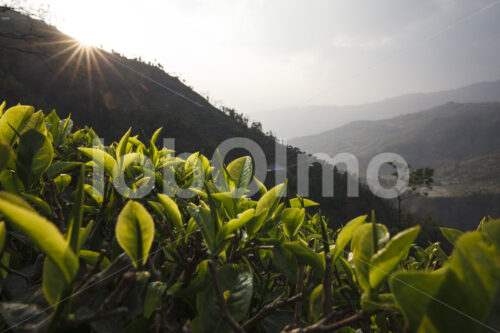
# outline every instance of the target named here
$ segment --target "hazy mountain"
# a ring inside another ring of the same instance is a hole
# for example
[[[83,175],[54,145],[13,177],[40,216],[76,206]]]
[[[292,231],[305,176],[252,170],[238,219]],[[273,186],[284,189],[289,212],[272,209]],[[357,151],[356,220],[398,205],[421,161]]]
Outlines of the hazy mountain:
[[[392,152],[400,154],[414,167],[430,166],[437,169],[439,179],[446,184],[460,186],[462,190],[474,190],[474,187],[465,188],[473,183],[485,182],[500,191],[500,129],[500,103],[488,103],[468,104],[448,103],[426,111],[418,112],[385,120],[371,121],[356,121],[332,130],[315,135],[292,139],[290,143],[310,153],[323,152],[333,156],[341,152],[350,152],[360,159],[361,169],[365,170],[368,161],[377,154],[383,152]]]
[[[410,94],[392,98],[377,102],[359,105],[335,106],[310,106],[286,108],[259,113],[255,118],[261,122],[266,130],[271,130],[279,137],[290,139],[296,137],[315,134],[324,131],[339,127],[353,121],[362,120],[377,120],[390,118],[431,108],[448,102],[467,103],[493,102],[500,101],[500,81],[494,82],[483,82],[456,89],[430,93],[422,93]]]

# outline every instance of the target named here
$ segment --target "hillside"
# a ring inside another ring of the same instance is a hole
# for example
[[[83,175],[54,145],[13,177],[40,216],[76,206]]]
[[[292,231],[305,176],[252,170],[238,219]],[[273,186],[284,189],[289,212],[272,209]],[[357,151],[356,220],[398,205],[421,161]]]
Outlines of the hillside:
[[[358,105],[334,106],[312,106],[294,107],[268,111],[260,113],[256,118],[263,123],[264,129],[271,129],[280,137],[288,139],[303,136],[312,135],[339,127],[351,122],[361,120],[378,120],[392,118],[400,115],[412,113],[432,108],[450,102],[465,103],[500,102],[500,81],[494,82],[481,82],[457,89],[428,93],[409,94],[384,100],[377,102]]]
[[[365,169],[368,162],[375,155],[382,152],[392,152],[400,154],[415,168],[427,166],[437,169],[436,179],[446,186],[461,187],[461,191],[474,189],[476,183],[487,182],[495,191],[499,191],[500,179],[498,172],[498,151],[500,147],[500,103],[461,104],[448,103],[435,108],[386,120],[353,122],[338,128],[312,136],[293,139],[289,142],[311,153],[324,152],[333,155],[343,152],[353,153],[360,160],[361,170]]]
[[[20,103],[32,105],[47,112],[55,108],[62,118],[70,114],[76,127],[91,126],[107,142],[119,139],[132,124],[134,133],[145,139],[158,128],[163,127],[162,137],[175,138],[177,153],[200,151],[209,157],[220,143],[226,139],[236,137],[245,137],[254,140],[263,150],[269,163],[274,162],[275,138],[264,134],[258,127],[247,124],[243,116],[231,110],[224,112],[216,108],[177,78],[166,73],[160,65],[147,64],[137,59],[128,59],[115,52],[110,53],[100,49],[83,47],[75,40],[41,21],[8,10],[0,14],[9,20],[0,20],[0,100],[6,100],[8,105]],[[312,199],[322,204],[323,213],[331,218],[331,223],[336,224],[374,209],[380,218],[394,227],[397,215],[390,202],[376,197],[364,185],[360,185],[360,196],[356,198],[346,198],[346,176],[337,174],[335,182],[335,198],[322,198],[321,193],[321,166],[316,164],[310,171],[310,195]],[[290,191],[295,193],[297,155],[299,150],[287,147],[288,166],[287,173]],[[266,179],[266,185],[274,185],[274,173],[269,172]],[[240,156],[246,151],[232,151],[228,159]]]
[[[135,60],[125,58],[114,52],[110,53],[98,48],[85,48],[77,41],[41,21],[35,20],[13,11],[7,11],[1,15],[10,19],[1,21],[0,28],[1,61],[0,66],[0,90],[2,99],[6,99],[9,105],[21,102],[35,105],[43,110],[57,109],[64,117],[70,113],[77,124],[86,124],[92,127],[108,141],[116,138],[124,133],[131,124],[137,124],[136,129],[149,135],[160,126],[166,125],[169,129],[164,133],[170,137],[181,138],[175,143],[182,152],[195,146],[200,150],[208,152],[226,138],[237,136],[250,136],[264,145],[273,144],[273,140],[260,133],[251,133],[244,124],[236,124],[235,119],[215,108],[201,96],[178,79],[165,73],[160,66],[154,66]],[[198,129],[189,131],[189,136],[185,134],[187,129]]]

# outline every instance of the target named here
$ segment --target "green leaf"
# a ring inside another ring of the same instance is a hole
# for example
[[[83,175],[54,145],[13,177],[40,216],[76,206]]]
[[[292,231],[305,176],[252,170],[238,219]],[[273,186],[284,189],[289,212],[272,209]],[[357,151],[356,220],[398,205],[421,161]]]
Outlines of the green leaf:
[[[495,219],[497,220],[492,220],[485,223],[482,229],[483,232],[493,241],[497,248],[498,249],[500,249],[500,219]]]
[[[164,127],[161,127],[157,129],[152,136],[151,141],[150,139],[150,144],[153,145],[155,145],[158,138],[163,128]]]
[[[24,128],[28,123],[30,118],[34,111],[34,108],[31,106],[27,106],[17,105],[19,106],[12,107],[5,111],[0,120],[0,139],[4,140],[7,144],[12,144],[17,134],[21,133]]]
[[[66,174],[61,174],[53,179],[55,185],[58,192],[58,193],[62,193],[67,186],[71,183],[72,178],[70,175]]]
[[[369,293],[371,289],[369,281],[370,262],[375,248],[374,239],[377,239],[377,248],[382,248],[389,238],[389,233],[386,227],[380,224],[366,223],[356,228],[352,237],[351,244],[351,250],[353,253],[353,261],[359,283],[365,292]],[[374,228],[375,230],[375,236],[374,233]]]
[[[118,160],[120,164],[116,164],[114,167],[114,172],[120,171],[124,171],[128,169],[136,163],[142,165],[144,165],[147,157],[144,154],[140,153],[127,153],[129,154],[122,155],[119,160]],[[149,175],[153,176],[154,172],[151,169]],[[145,171],[149,170],[146,167]]]
[[[79,234],[82,223],[83,212],[84,196],[84,187],[85,167],[81,166],[80,175],[76,190],[75,192],[74,201],[72,209],[67,233],[69,241],[69,244],[74,253],[78,253],[80,249],[79,246]]]
[[[32,207],[24,200],[20,197],[14,194],[6,192],[0,192],[0,199],[2,199],[6,201],[8,201],[16,205],[21,207],[34,213],[36,213],[36,210]]]
[[[254,209],[249,209],[244,212],[240,214],[238,218],[231,220],[224,225],[217,233],[216,242],[219,246],[227,237],[227,236],[240,228],[248,222],[254,217],[255,211]]]
[[[433,300],[433,295],[438,291],[446,276],[446,270],[441,269],[430,273],[421,271],[417,272],[398,272],[393,275],[389,281],[390,287],[395,296],[398,303],[411,327],[417,328],[420,322],[424,317],[429,305]]]
[[[71,282],[75,276],[79,266],[78,259],[71,249],[66,241],[55,225],[39,215],[31,209],[27,209],[24,205],[20,205],[15,201],[4,200],[7,196],[2,196],[0,199],[0,211],[14,227],[22,232],[27,236],[45,253],[52,259],[54,263],[61,271],[66,281]]]
[[[261,197],[257,203],[255,215],[261,215],[262,213],[266,213],[266,217],[272,215],[285,191],[284,183],[276,186],[268,191]]]
[[[260,194],[263,195],[267,192],[267,189],[264,184],[260,181],[254,176],[253,179],[255,182],[258,188]]]
[[[78,162],[67,162],[57,161],[53,163],[52,163],[46,172],[46,177],[48,177],[48,179],[53,179],[61,174],[68,172],[80,165],[82,164]]]
[[[200,155],[199,158],[201,161],[201,165],[205,173],[205,178],[208,179],[209,179],[211,175],[214,168],[210,165],[210,161],[203,155]]]
[[[125,155],[127,146],[131,131],[131,128],[129,128],[129,129],[126,133],[121,139],[116,148],[116,160],[119,161],[121,157]]]
[[[80,250],[79,253],[79,257],[84,260],[92,264],[96,263],[100,255],[100,253],[94,251],[84,250]],[[102,261],[99,267],[100,270],[104,270],[106,268],[111,264],[110,260],[106,257],[103,257]]]
[[[154,223],[152,218],[148,212],[140,203],[133,201],[129,201],[119,214],[116,226],[116,237],[119,244],[122,248],[132,260],[135,267],[138,268],[142,267],[147,261],[149,252],[154,238]]]
[[[54,154],[52,146],[46,136],[34,130],[30,130],[21,135],[19,145],[16,150],[17,154],[16,167],[17,172],[20,178],[23,182],[26,188],[29,188],[34,182],[38,180],[43,173],[48,169],[52,161]]]
[[[52,137],[53,141],[56,145],[59,144],[60,139],[59,136],[59,124],[61,120],[60,119],[57,115],[54,109],[49,115],[45,117],[46,126]]]
[[[54,306],[59,302],[64,291],[70,287],[70,282],[66,279],[61,271],[51,258],[47,257],[44,261],[42,279],[42,286],[44,294],[47,300],[50,304]]]
[[[292,252],[280,245],[273,246],[273,263],[278,269],[287,279],[293,283],[296,283],[297,275],[297,267],[296,260]]]
[[[453,245],[454,245],[456,241],[456,240],[464,233],[456,229],[450,228],[440,227],[440,229],[444,237]]]
[[[232,185],[237,189],[239,194],[243,194],[243,192],[246,188],[250,182],[252,178],[252,162],[250,157],[244,156],[233,161],[227,166],[227,170],[231,179]]]
[[[225,209],[230,217],[236,217],[237,211],[237,205],[238,199],[235,199],[236,195],[235,190],[234,190],[230,192],[226,192],[216,193],[211,194],[212,198],[222,203]]]
[[[250,237],[254,237],[256,234],[260,229],[262,227],[267,215],[267,211],[264,211],[259,214],[261,215],[255,215],[246,225],[246,229],[247,233]]]
[[[399,310],[398,309],[395,303],[395,299],[393,294],[389,293],[380,293],[373,297],[369,298],[362,297],[361,302],[361,306],[364,311],[369,312],[373,312],[378,310],[382,308],[387,309]]]
[[[309,301],[309,310],[312,322],[317,322],[320,317],[322,313],[322,302],[323,284],[320,284],[316,287],[315,287],[311,293]]]
[[[44,216],[48,217],[52,216],[52,209],[49,204],[40,198],[36,196],[25,193],[20,194],[39,210]]]
[[[158,202],[150,200],[147,201],[148,204],[153,210],[156,215],[161,218],[166,218],[164,206]],[[91,190],[90,188],[89,190]]]
[[[337,259],[343,252],[345,248],[351,239],[354,233],[358,227],[366,221],[367,215],[365,215],[355,218],[347,223],[341,230],[337,237],[334,250],[333,251],[333,257],[332,262],[334,265]]]
[[[413,242],[416,238],[420,230],[420,226],[417,226],[403,231],[394,236],[385,247],[380,250],[372,257],[370,265],[369,278],[370,285],[372,289],[377,289],[380,285],[386,281],[390,274],[402,260],[406,257]]]
[[[213,254],[215,253],[215,244],[217,229],[216,223],[213,219],[211,213],[209,209],[204,207],[200,207],[186,206],[190,214],[194,219],[200,230],[210,252]]]
[[[9,267],[11,256],[12,255],[8,252],[4,252],[1,256],[0,261],[5,267]],[[4,279],[6,278],[9,272],[6,270],[2,268],[1,270],[0,268],[0,276]]]
[[[319,204],[311,200],[304,198],[295,198],[290,200],[290,206],[293,208],[305,208],[314,206],[318,206]]]
[[[93,227],[94,221],[92,220],[84,227],[80,228],[79,237],[79,246],[80,250],[87,240]]]
[[[170,198],[169,196],[162,194],[158,194],[158,198],[163,206],[166,212],[167,216],[171,221],[177,230],[182,231],[184,231],[184,226],[181,213],[175,201]]]
[[[355,280],[355,273],[351,263],[348,262],[345,258],[341,256],[338,259],[336,266],[340,270],[344,272],[345,272],[348,285],[349,285],[352,290],[356,290],[359,288],[358,287]]]
[[[149,318],[153,313],[161,304],[163,295],[167,288],[166,284],[159,281],[155,281],[148,284],[146,291],[144,302],[144,317]]]
[[[177,283],[170,287],[167,292],[168,295],[181,296],[196,296],[200,292],[208,285],[211,280],[209,272],[208,264],[209,260],[207,259],[198,264],[195,272],[195,276],[189,283],[183,282]]]
[[[29,120],[25,127],[18,133],[22,134],[26,132],[31,129],[35,130],[45,136],[47,135],[47,131],[43,112],[40,110],[32,115]]]
[[[394,274],[390,281],[390,287],[409,324],[412,331],[425,332],[470,332],[489,331],[486,320],[491,316],[498,317],[498,311],[493,306],[500,296],[500,252],[482,233],[478,232],[464,233],[457,241],[449,262],[444,268],[432,273],[422,272],[401,272]]]
[[[283,247],[291,252],[296,256],[298,260],[312,267],[318,275],[318,276],[322,277],[324,273],[324,261],[319,253],[314,252],[314,251],[299,241],[294,241],[292,242],[287,242],[283,243]]]
[[[0,117],[2,116],[6,106],[6,102],[4,100],[0,105]]]
[[[84,184],[84,189],[88,196],[92,197],[96,203],[100,206],[102,206],[103,202],[103,194],[99,189],[88,184]]]
[[[59,129],[59,140],[61,141],[65,139],[71,132],[73,126],[73,122],[69,117],[65,119],[60,121],[59,124],[58,131]]]
[[[251,271],[237,269],[231,265],[226,265],[217,270],[217,276],[219,280],[222,291],[230,294],[226,301],[229,311],[233,318],[239,322],[246,318],[251,303],[253,291],[253,281]],[[232,332],[224,318],[221,316],[215,293],[212,285],[197,295],[196,301],[196,305],[202,324],[202,332]]]
[[[295,236],[303,223],[305,218],[305,209],[293,208],[285,208],[282,212],[281,218],[282,218],[284,232],[287,237],[291,238],[295,237]]]
[[[11,148],[4,140],[0,139],[0,171],[2,171],[8,164],[10,160],[11,156]]]
[[[7,191],[11,193],[20,194],[20,191],[25,191],[24,186],[17,173],[7,169],[3,169],[5,170],[0,171],[0,181],[3,188]]]
[[[0,254],[2,254],[3,250],[4,249],[6,240],[7,234],[5,223],[6,222],[1,221],[0,224]]]
[[[99,149],[93,148],[78,148],[78,150],[100,167],[103,168],[108,175],[113,175],[113,170],[116,163],[115,159],[111,155],[104,151]]]

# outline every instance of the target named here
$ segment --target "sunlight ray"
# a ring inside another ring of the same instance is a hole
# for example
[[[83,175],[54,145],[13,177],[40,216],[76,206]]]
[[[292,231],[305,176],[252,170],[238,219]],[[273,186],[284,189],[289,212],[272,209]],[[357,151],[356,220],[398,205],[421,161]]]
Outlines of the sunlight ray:
[[[64,70],[72,61],[78,54],[82,52],[82,47],[83,46],[79,45],[68,58],[64,63],[58,70],[55,74],[53,78],[52,77],[51,82],[55,81],[62,73]]]
[[[91,63],[92,61],[95,65],[97,72],[98,75],[105,85],[107,87],[106,81],[98,61],[96,58],[94,50],[96,49],[92,47],[88,47],[87,49],[88,49],[91,59]]]
[[[73,44],[67,47],[62,50],[51,56],[50,55],[50,59],[55,58],[66,53],[67,53],[73,49],[79,47],[80,44],[79,43],[75,41],[75,44]]]
[[[70,84],[73,84],[74,80],[78,74],[84,53],[83,50],[80,50],[73,73],[71,77],[71,81]]]
[[[103,54],[103,51],[97,48],[94,48],[95,52],[98,57],[103,60],[104,64],[106,64],[116,75],[122,79],[123,79],[123,76],[121,72],[108,60],[106,55]]]
[[[92,74],[91,63],[89,54],[89,50],[87,47],[84,52],[85,52],[85,56],[87,65],[87,73],[89,92],[89,96],[93,95],[92,94],[92,87],[93,89],[92,82]]]
[[[68,39],[60,40],[46,41],[33,43],[36,45],[43,46],[48,45],[52,45],[69,44],[73,44],[78,42],[75,39],[69,38]]]

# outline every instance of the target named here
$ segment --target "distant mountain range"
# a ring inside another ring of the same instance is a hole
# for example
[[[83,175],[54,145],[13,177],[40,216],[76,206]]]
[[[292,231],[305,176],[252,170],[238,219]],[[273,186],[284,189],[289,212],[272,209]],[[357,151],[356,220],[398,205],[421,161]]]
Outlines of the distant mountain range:
[[[258,113],[255,118],[262,122],[264,129],[271,130],[279,137],[288,139],[302,136],[311,135],[336,128],[353,121],[362,120],[377,120],[390,118],[427,109],[444,104],[448,102],[467,103],[496,102],[500,101],[500,81],[493,82],[481,82],[457,89],[441,91],[432,93],[419,93],[403,95],[377,102],[359,105],[335,106],[310,106],[285,108]]]
[[[392,152],[400,154],[415,168],[427,166],[437,169],[436,177],[440,184],[463,194],[473,191],[490,190],[500,193],[500,103],[473,103],[461,104],[451,102],[428,110],[405,115],[385,120],[371,121],[356,121],[332,130],[315,135],[291,139],[289,143],[311,153],[323,152],[333,156],[342,152],[352,153],[360,160],[361,170],[366,170],[366,166],[371,158],[380,152]]]

